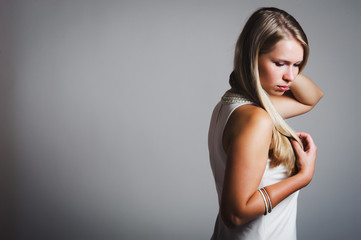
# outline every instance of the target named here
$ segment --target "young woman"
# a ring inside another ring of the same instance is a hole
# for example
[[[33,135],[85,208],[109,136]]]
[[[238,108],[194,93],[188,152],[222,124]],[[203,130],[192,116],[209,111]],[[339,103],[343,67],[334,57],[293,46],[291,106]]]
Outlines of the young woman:
[[[306,36],[298,22],[290,15],[282,10],[274,8],[261,8],[252,14],[245,26],[236,44],[234,69],[230,77],[231,89],[227,91],[213,111],[208,137],[210,161],[216,185],[220,207],[212,239],[244,239],[289,240],[296,239],[296,217],[298,190],[308,185],[313,176],[317,149],[310,135],[306,133],[295,133],[284,120],[307,112],[313,108],[323,96],[323,92],[308,78],[300,73],[306,64],[309,50]]]

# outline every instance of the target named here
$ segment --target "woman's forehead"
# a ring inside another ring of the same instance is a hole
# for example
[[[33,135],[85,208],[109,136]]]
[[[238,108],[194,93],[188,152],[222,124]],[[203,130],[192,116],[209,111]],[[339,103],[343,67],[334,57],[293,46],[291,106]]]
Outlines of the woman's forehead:
[[[290,39],[283,39],[277,42],[274,46],[271,52],[268,53],[271,57],[284,60],[284,61],[295,62],[299,62],[303,60],[304,51],[303,47],[300,42],[292,38]]]

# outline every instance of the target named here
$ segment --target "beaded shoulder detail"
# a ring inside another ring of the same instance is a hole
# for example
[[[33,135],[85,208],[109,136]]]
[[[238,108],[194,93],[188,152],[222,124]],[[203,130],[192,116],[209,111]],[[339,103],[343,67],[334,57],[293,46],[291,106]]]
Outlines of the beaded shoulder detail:
[[[248,99],[241,95],[237,93],[233,93],[233,92],[228,91],[222,96],[221,101],[224,103],[230,104],[237,103],[252,103]]]

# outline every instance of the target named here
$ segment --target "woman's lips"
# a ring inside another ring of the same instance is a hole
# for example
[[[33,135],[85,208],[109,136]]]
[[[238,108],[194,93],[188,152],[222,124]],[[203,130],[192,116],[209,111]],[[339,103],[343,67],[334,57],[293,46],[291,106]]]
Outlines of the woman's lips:
[[[280,89],[282,91],[286,91],[290,88],[286,85],[279,85],[277,86],[279,90]]]

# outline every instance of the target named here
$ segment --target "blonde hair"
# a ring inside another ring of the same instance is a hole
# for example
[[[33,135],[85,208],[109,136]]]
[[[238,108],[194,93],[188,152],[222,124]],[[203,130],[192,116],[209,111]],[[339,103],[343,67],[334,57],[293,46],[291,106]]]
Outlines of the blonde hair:
[[[258,69],[258,56],[272,51],[275,44],[282,39],[288,39],[292,38],[298,41],[303,46],[304,52],[303,60],[300,66],[300,72],[304,67],[308,58],[309,50],[307,38],[304,32],[299,24],[291,15],[284,11],[276,8],[261,8],[252,14],[245,25],[239,37],[236,45],[234,63],[234,69],[230,77],[230,85],[250,100],[267,111],[273,122],[274,126],[271,145],[269,152],[272,168],[281,164],[287,168],[290,174],[295,173],[297,170],[295,163],[295,155],[289,139],[295,139],[302,147],[302,144],[298,136],[279,114],[273,105],[265,90],[261,86]]]

